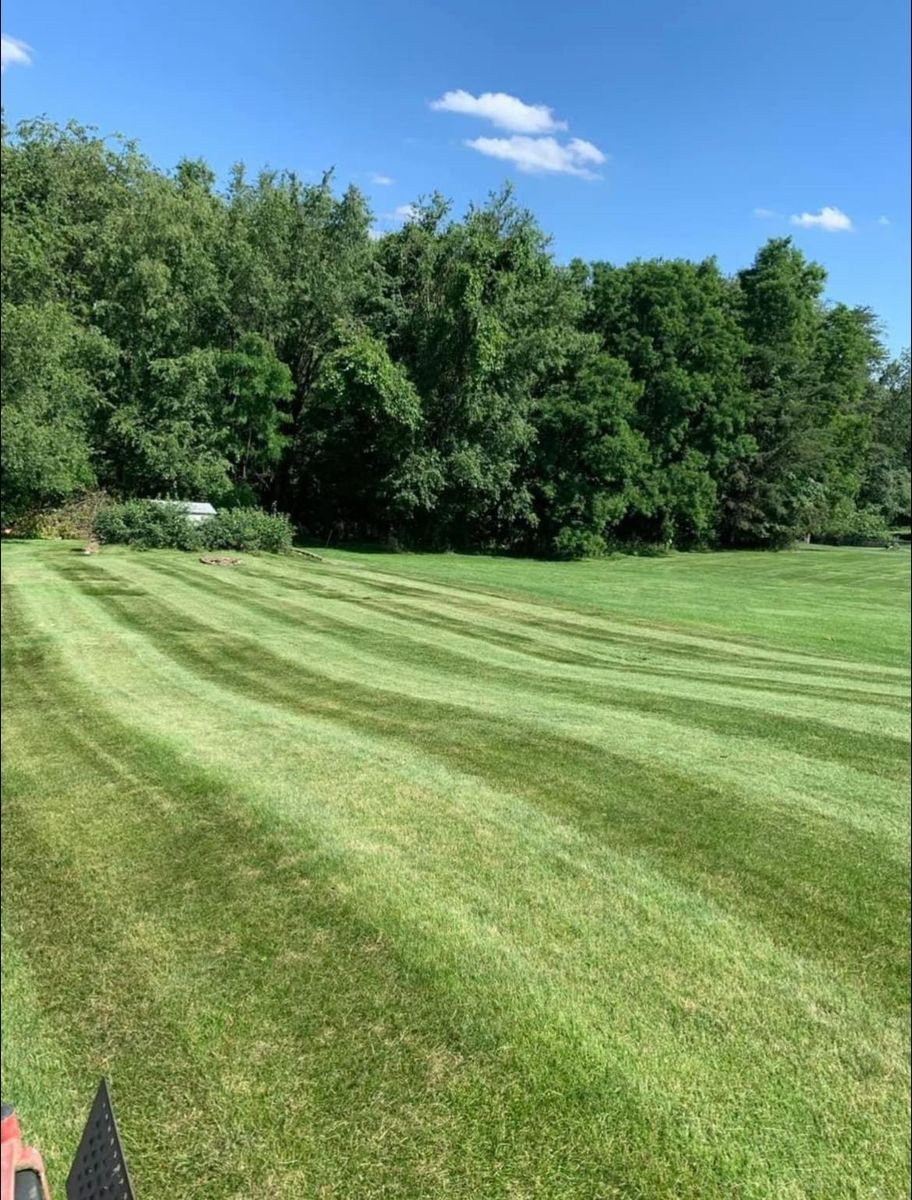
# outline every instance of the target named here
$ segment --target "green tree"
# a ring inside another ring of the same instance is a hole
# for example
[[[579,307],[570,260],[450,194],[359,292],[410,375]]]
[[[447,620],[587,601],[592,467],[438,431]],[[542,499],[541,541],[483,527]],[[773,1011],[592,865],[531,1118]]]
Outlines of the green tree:
[[[298,456],[301,472],[298,491],[309,526],[367,537],[390,533],[414,508],[410,462],[421,421],[420,401],[404,369],[391,361],[383,344],[366,332],[350,336],[324,360],[318,379],[307,401],[299,435]]]
[[[631,424],[649,443],[652,473],[639,512],[632,512],[625,526],[632,535],[686,546],[711,542],[716,533],[720,485],[734,459],[745,450],[746,382],[743,371],[744,342],[737,318],[735,294],[713,259],[698,264],[677,260],[632,263],[624,267],[595,264],[589,324],[600,336],[605,352],[624,361],[643,391]]]
[[[262,486],[269,472],[276,466],[290,440],[282,431],[290,418],[284,407],[292,395],[293,383],[290,369],[276,357],[274,350],[263,337],[255,333],[247,333],[240,337],[234,349],[221,352],[216,366],[224,392],[224,401],[221,411],[223,431],[227,441],[226,452],[232,463],[236,482],[248,486],[252,483]]]
[[[873,506],[883,513],[884,519],[889,523],[909,521],[912,502],[912,390],[910,386],[910,354],[907,348],[898,358],[887,364],[877,380],[874,388],[872,437],[866,463],[860,498],[862,503]]]
[[[324,361],[379,300],[379,285],[369,233],[371,217],[363,196],[351,187],[339,199],[333,195],[329,173],[317,186],[306,185],[292,173],[264,172],[251,184],[240,166],[235,169],[226,202],[226,238],[222,252],[229,318],[235,337],[244,332],[258,332],[268,340],[291,373],[292,391],[287,403],[288,452],[284,456],[268,489],[283,509],[304,518],[311,494],[299,453],[306,443],[305,410]]]
[[[615,531],[631,509],[640,512],[649,505],[640,488],[650,466],[649,448],[645,438],[631,427],[643,389],[632,381],[626,364],[603,354],[593,354],[569,379],[550,390],[540,403],[535,414],[537,431],[532,485],[538,516],[538,549],[568,558],[603,553],[614,539]]]
[[[448,207],[438,196],[421,206],[402,230],[381,240],[378,253],[385,276],[386,307],[381,314],[393,358],[405,366],[422,400],[422,440],[409,468],[425,504],[415,513],[414,532],[426,544],[505,546],[527,539],[536,519],[526,470],[535,436],[531,413],[535,400],[588,339],[577,327],[584,303],[571,272],[558,270],[549,256],[547,240],[528,213],[517,207],[508,188],[481,207],[471,208],[464,222],[447,221]]]
[[[746,369],[750,392],[748,422],[749,440],[730,465],[722,507],[722,539],[730,544],[784,545],[800,531],[796,513],[815,477],[807,467],[810,445],[807,435],[814,422],[807,419],[818,376],[815,359],[821,325],[821,297],[826,273],[818,264],[808,263],[789,238],[771,240],[758,253],[751,267],[739,273],[742,325],[747,342]]]
[[[101,231],[116,212],[128,204],[133,190],[152,170],[133,144],[117,137],[101,138],[94,129],[71,122],[64,128],[42,118],[20,123],[12,137],[4,124],[1,150],[3,187],[0,196],[2,224],[2,270],[0,288],[5,303],[39,303],[51,301],[63,304],[74,317],[88,324],[101,293],[97,265]]]
[[[129,496],[221,501],[232,492],[231,463],[220,402],[223,395],[219,352],[209,349],[193,349],[183,355],[150,360],[145,366],[143,386],[132,401],[122,401],[111,411],[104,433],[111,457],[110,484],[118,491]]]
[[[99,407],[103,404],[104,387],[114,368],[114,350],[97,331],[83,330],[60,303],[14,305],[6,302],[2,310],[3,337],[0,373],[3,419],[2,456],[2,518],[5,523],[34,508],[62,501],[96,482],[97,457],[91,442],[91,429]]]

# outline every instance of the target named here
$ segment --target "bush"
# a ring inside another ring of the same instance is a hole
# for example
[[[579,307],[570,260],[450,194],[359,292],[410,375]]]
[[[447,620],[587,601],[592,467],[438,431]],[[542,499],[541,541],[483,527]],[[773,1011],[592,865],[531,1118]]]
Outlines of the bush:
[[[96,517],[102,509],[109,505],[110,501],[104,492],[94,491],[72,498],[56,507],[35,513],[29,519],[29,535],[41,538],[77,539],[85,540],[92,536]]]
[[[280,553],[290,549],[293,536],[292,526],[285,515],[273,516],[253,507],[226,509],[197,524],[189,519],[179,503],[164,504],[146,500],[133,500],[118,504],[110,504],[98,512],[93,523],[94,534],[100,542],[124,544],[140,549],[219,550],[262,551]]]
[[[256,508],[234,508],[222,510],[214,517],[201,524],[199,531],[202,544],[207,550],[229,549],[252,552],[259,551],[281,553],[291,549],[293,535],[292,526],[285,515],[271,515]]]
[[[666,557],[673,548],[672,542],[654,542],[638,538],[634,538],[617,546],[620,552],[633,556],[651,558]]]
[[[880,509],[873,506],[856,507],[848,504],[837,509],[832,515],[823,531],[814,537],[815,541],[827,544],[847,546],[891,545],[894,539]]]
[[[553,545],[555,557],[564,560],[578,560],[586,558],[596,558],[604,556],[607,548],[604,540],[600,534],[589,530],[564,526],[554,538]]]
[[[133,500],[122,503],[109,505],[98,512],[92,528],[99,542],[125,544],[140,549],[152,549],[167,548],[193,551],[201,546],[199,527],[193,524],[179,504],[162,504],[146,500]]]

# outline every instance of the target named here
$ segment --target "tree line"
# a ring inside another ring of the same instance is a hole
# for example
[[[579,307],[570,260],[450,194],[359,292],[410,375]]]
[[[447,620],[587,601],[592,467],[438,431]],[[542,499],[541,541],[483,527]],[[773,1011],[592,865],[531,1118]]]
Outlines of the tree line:
[[[439,195],[419,203],[400,229],[375,237],[368,202],[354,186],[338,194],[329,175],[312,185],[290,172],[266,171],[251,179],[240,165],[222,190],[203,161],[183,160],[169,173],[156,168],[132,142],[103,138],[85,127],[34,120],[2,132],[3,522],[98,487],[118,496],[207,499],[219,506],[259,504],[281,510],[312,537],[392,540],[415,547],[502,550],[573,558],[625,546],[780,546],[805,535],[849,540],[908,518],[910,506],[910,381],[908,352],[890,362],[870,309],[823,302],[825,273],[786,238],[767,241],[750,266],[729,277],[710,259],[556,264],[544,234],[507,188],[456,220]]]

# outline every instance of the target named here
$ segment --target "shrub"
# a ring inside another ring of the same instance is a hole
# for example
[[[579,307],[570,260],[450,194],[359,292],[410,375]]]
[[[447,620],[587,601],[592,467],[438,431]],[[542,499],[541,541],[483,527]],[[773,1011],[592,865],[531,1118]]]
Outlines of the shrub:
[[[84,540],[89,538],[94,532],[95,519],[102,509],[110,505],[110,501],[103,491],[94,491],[70,499],[56,507],[36,513],[31,521],[31,531],[34,536],[41,538],[77,539]]]
[[[673,547],[671,542],[653,542],[638,538],[634,538],[625,543],[619,545],[618,549],[623,553],[639,557],[654,558],[665,557]]]
[[[132,500],[124,503],[107,505],[96,514],[93,524],[93,532],[100,542],[125,544],[141,549],[219,550],[262,551],[280,553],[291,548],[293,534],[292,526],[285,515],[271,515],[252,507],[220,510],[217,515],[197,524],[191,521],[178,503],[164,504],[146,500]]]
[[[199,527],[193,524],[178,504],[161,504],[146,500],[131,500],[120,504],[113,504],[101,509],[94,519],[93,530],[99,542],[125,544],[140,549],[170,548],[184,550],[195,550],[201,546]]]
[[[895,540],[879,508],[872,506],[857,507],[847,504],[840,507],[832,514],[823,531],[814,537],[815,541],[842,546],[889,545]]]
[[[585,558],[596,558],[604,556],[607,548],[604,540],[601,535],[590,530],[564,526],[554,539],[553,545],[555,556],[560,559],[567,560],[577,560]]]
[[[257,551],[281,553],[291,548],[293,535],[292,526],[285,515],[271,515],[251,506],[223,510],[199,526],[199,532],[202,544],[207,550],[229,549],[252,552]]]

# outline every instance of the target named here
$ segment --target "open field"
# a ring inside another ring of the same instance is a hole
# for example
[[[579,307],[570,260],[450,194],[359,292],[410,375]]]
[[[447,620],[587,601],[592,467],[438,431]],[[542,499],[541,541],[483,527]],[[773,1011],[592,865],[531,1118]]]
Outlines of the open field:
[[[328,561],[247,557],[239,569],[208,568],[189,555],[111,550],[86,558],[65,543],[18,543],[4,548],[3,1087],[61,1183],[98,1076],[108,1073],[138,1197],[240,1198],[254,1182],[269,1200],[392,1198],[888,1200],[908,1194],[908,553],[854,550],[676,556],[565,565],[454,556],[332,554]]]

